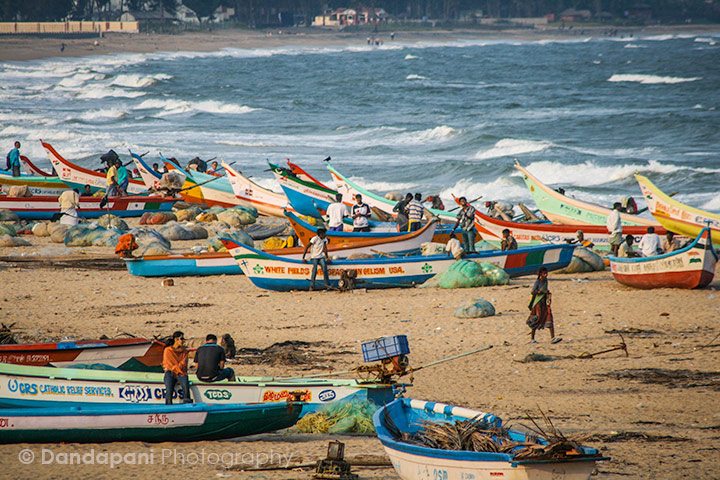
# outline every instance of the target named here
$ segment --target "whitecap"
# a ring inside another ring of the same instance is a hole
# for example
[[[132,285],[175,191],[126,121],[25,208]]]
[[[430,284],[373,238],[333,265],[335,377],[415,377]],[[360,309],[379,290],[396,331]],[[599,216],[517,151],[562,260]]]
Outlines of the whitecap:
[[[417,59],[420,57],[411,54],[407,54],[404,58],[406,60],[412,60]]]
[[[634,82],[644,84],[674,84],[697,81],[703,78],[701,77],[681,77],[663,76],[640,74],[614,74],[607,80],[610,82]]]
[[[125,98],[135,98],[146,95],[146,92],[140,91],[129,91],[119,88],[115,88],[99,85],[89,85],[77,94],[77,98],[82,99],[101,99],[110,97]]]
[[[134,108],[138,110],[153,109],[161,110],[160,116],[175,115],[194,111],[215,114],[242,114],[251,112],[257,109],[250,107],[236,104],[226,103],[210,100],[194,102],[172,99],[149,99],[142,102]]]
[[[629,43],[625,45],[624,48],[631,49],[639,49],[648,48],[645,46],[632,43]]]
[[[124,117],[128,114],[125,111],[112,108],[107,109],[97,110],[92,110],[84,112],[79,116],[80,119],[86,121],[90,122],[101,121],[109,121],[119,119]]]
[[[136,74],[123,74],[118,76],[109,83],[113,85],[131,88],[141,88],[148,87],[162,80],[168,80],[172,78],[172,76],[164,74],[159,74],[147,76],[144,76]]]
[[[478,152],[475,156],[476,159],[483,160],[530,153],[541,152],[553,146],[551,142],[544,141],[526,140],[507,138],[499,141],[491,148],[487,150]]]
[[[427,78],[423,76],[415,74],[410,74],[406,76],[406,80],[424,80]]]
[[[442,142],[450,140],[458,134],[458,130],[446,125],[441,125],[436,127],[424,130],[411,132],[406,132],[399,135],[392,141],[386,143],[411,144],[424,144],[434,142]]]
[[[487,183],[476,182],[473,178],[467,179],[461,179],[452,186],[440,192],[440,197],[446,200],[446,206],[454,203],[452,199],[453,195],[456,197],[464,196],[468,198],[477,198],[481,196],[485,199],[489,200],[498,199],[514,201],[528,197],[527,189],[515,182],[507,176],[503,176],[491,182]]]
[[[702,37],[698,37],[694,39],[694,42],[701,43],[706,43],[712,46],[716,45],[717,43],[716,39],[712,38]]]
[[[399,182],[377,181],[367,180],[362,177],[354,177],[349,177],[349,180],[370,191],[383,192],[406,190],[412,189],[418,186],[418,183],[404,182]]]

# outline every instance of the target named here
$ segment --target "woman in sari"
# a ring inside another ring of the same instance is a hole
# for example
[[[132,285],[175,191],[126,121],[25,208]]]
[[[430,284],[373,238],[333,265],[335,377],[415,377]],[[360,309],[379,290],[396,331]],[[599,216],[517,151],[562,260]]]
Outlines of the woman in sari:
[[[553,317],[551,306],[552,295],[549,290],[548,283],[548,273],[547,268],[541,267],[535,282],[532,289],[532,297],[528,307],[531,313],[527,321],[528,326],[531,328],[531,343],[537,343],[535,336],[536,331],[541,329],[548,328],[551,338],[551,343],[555,344],[561,341],[561,338],[555,336]]]

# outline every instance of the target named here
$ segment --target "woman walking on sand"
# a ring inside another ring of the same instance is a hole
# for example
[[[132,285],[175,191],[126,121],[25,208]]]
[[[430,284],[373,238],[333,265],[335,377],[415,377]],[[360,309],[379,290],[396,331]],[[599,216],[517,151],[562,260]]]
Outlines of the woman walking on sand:
[[[531,313],[527,321],[528,326],[531,328],[531,343],[537,343],[535,336],[536,331],[548,327],[551,338],[551,343],[555,344],[561,341],[561,338],[555,336],[553,317],[551,306],[552,295],[549,290],[548,283],[548,272],[546,267],[540,267],[537,278],[532,289],[532,297],[528,307]]]

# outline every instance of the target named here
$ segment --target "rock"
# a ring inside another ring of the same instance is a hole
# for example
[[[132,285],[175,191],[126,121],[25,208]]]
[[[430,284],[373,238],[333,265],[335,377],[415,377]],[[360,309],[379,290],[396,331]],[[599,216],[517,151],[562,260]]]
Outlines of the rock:
[[[11,247],[28,246],[32,245],[29,242],[21,238],[5,234],[0,236],[0,247]]]
[[[495,315],[495,308],[491,303],[481,298],[479,298],[474,301],[462,305],[457,308],[454,313],[454,316],[458,318],[482,318]]]
[[[194,220],[202,211],[201,209],[196,206],[192,206],[188,208],[183,210],[177,210],[175,213],[176,220],[179,222],[190,221]]]
[[[0,209],[0,222],[12,222],[19,221],[19,217],[13,212],[11,210],[5,209]]]
[[[98,218],[96,222],[99,225],[105,228],[113,228],[117,230],[123,231],[127,231],[129,227],[125,221],[118,217],[110,214],[106,214]]]
[[[177,215],[171,212],[145,212],[142,216],[138,224],[145,225],[160,225],[165,224],[172,221],[177,221]]]
[[[40,237],[46,237],[50,236],[50,232],[48,230],[48,224],[43,222],[39,222],[33,226],[32,231],[33,235]]]
[[[195,218],[196,221],[206,223],[207,223],[219,220],[218,219],[216,214],[207,212],[203,212],[203,213],[198,214]]]
[[[58,223],[50,223],[47,228],[50,235],[51,241],[55,243],[64,243],[65,234],[70,227],[71,226]]]

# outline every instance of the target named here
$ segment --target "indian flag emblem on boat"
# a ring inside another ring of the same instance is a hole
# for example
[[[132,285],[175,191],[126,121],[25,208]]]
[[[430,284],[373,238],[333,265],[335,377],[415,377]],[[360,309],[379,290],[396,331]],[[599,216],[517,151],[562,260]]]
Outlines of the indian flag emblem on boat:
[[[263,268],[258,264],[257,263],[253,269],[253,270],[255,273],[256,274],[261,274],[263,270]]]
[[[421,269],[425,274],[429,273],[432,271],[432,267],[430,264],[426,263],[421,267]]]

